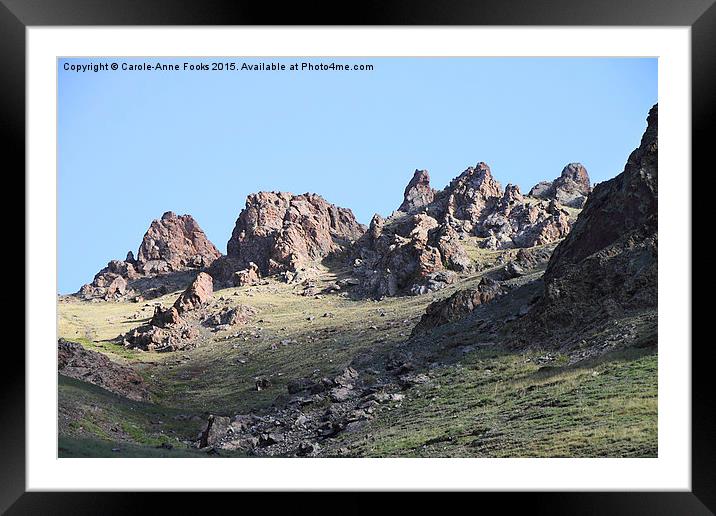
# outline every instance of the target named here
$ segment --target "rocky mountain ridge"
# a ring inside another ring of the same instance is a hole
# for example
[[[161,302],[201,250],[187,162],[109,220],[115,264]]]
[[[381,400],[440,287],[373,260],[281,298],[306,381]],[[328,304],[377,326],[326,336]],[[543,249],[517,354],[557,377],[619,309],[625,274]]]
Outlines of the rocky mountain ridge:
[[[469,167],[441,191],[434,191],[429,184],[429,174],[425,171],[416,171],[405,190],[403,202],[398,210],[386,220],[375,214],[368,231],[354,246],[352,255],[354,272],[361,282],[359,292],[377,298],[405,293],[422,294],[437,290],[454,282],[457,273],[468,273],[473,267],[461,242],[470,237],[480,237],[480,247],[493,250],[530,247],[551,243],[563,238],[569,231],[572,223],[568,213],[555,200],[545,201],[524,198],[516,185],[508,185],[503,192],[500,183],[495,180],[488,165],[480,161],[475,167]]]
[[[136,259],[130,250],[125,260],[113,260],[77,293],[80,298],[90,300],[148,299],[185,287],[201,271],[208,272],[218,286],[242,286],[256,284],[264,277],[283,274],[290,281],[300,271],[313,270],[327,259],[349,260],[359,287],[352,290],[355,295],[380,298],[402,294],[425,294],[453,283],[457,274],[467,274],[474,268],[462,244],[469,237],[479,238],[481,247],[491,250],[530,247],[558,241],[568,233],[572,220],[556,199],[542,200],[523,196],[516,185],[507,185],[504,191],[487,164],[481,162],[464,171],[442,190],[432,189],[428,171],[417,169],[404,191],[404,199],[396,212],[386,219],[376,214],[367,228],[356,220],[351,210],[334,205],[314,193],[295,195],[284,192],[259,192],[248,196],[227,245],[227,254],[222,256],[190,215],[178,216],[171,211],[152,222],[140,245]],[[589,181],[586,170],[580,165],[576,172],[562,173],[563,181]]]

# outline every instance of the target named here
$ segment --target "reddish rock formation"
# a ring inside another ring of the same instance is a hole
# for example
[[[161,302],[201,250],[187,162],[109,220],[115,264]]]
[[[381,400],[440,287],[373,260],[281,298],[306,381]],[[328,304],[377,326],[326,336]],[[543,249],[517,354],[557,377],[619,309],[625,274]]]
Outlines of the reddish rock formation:
[[[156,297],[186,286],[193,276],[192,271],[200,270],[209,266],[220,254],[195,221],[190,215],[177,216],[172,212],[166,212],[161,219],[153,221],[144,236],[136,260],[133,253],[129,251],[125,260],[113,260],[103,269],[96,274],[92,283],[84,285],[76,295],[84,299],[121,300],[141,295],[146,298]]]
[[[149,399],[148,387],[140,375],[130,367],[113,362],[103,354],[86,349],[80,344],[59,338],[58,343],[58,372],[63,375],[94,384],[115,393],[131,399],[140,401]]]
[[[246,324],[257,312],[256,308],[244,305],[240,305],[236,307],[225,307],[205,319],[203,323],[207,326],[215,327],[220,326],[232,326],[240,324]]]
[[[177,309],[173,306],[165,310],[160,306],[155,306],[155,310],[152,318],[150,321],[150,326],[163,327],[161,328],[174,326],[182,323],[182,320]]]
[[[586,168],[580,163],[569,163],[562,171],[560,176],[553,181],[540,182],[531,189],[529,193],[530,196],[549,200],[554,200],[563,205],[578,208],[582,207],[587,197],[591,191],[590,179]]]
[[[405,200],[399,211],[385,220],[376,215],[373,219],[368,232],[355,244],[351,259],[361,287],[353,291],[359,295],[371,295],[378,298],[404,292],[419,294],[432,291],[449,283],[454,277],[453,272],[469,272],[474,267],[460,241],[470,235],[484,237],[481,246],[492,249],[503,249],[541,245],[559,240],[569,232],[571,222],[568,213],[553,202],[527,200],[515,185],[508,185],[504,192],[485,163],[481,163],[467,169],[443,190],[427,194],[427,172],[417,171],[406,189]],[[410,214],[403,213],[403,208],[409,209]]]
[[[460,236],[456,230],[449,224],[442,224],[435,233],[435,238],[436,246],[441,255],[441,259],[447,269],[459,272],[468,272],[473,269],[473,265],[464,248],[460,243]]]
[[[234,286],[250,286],[258,284],[260,280],[260,271],[258,267],[254,262],[250,262],[247,268],[239,271],[236,271],[233,276],[233,282]]]
[[[163,214],[161,219],[153,221],[144,236],[136,258],[136,269],[145,274],[154,274],[185,270],[189,268],[204,268],[210,266],[213,261],[221,255],[217,248],[211,243],[192,216],[188,215],[178,216],[170,211]]]
[[[639,146],[629,157],[623,172],[611,180],[598,184],[587,199],[583,210],[569,235],[555,249],[544,276],[545,294],[516,329],[522,344],[538,341],[555,346],[568,345],[576,339],[583,328],[627,314],[648,310],[655,312],[657,305],[657,250],[658,108],[655,104],[647,119],[648,125]],[[656,326],[650,330],[642,328],[642,335],[652,331],[656,340]]]
[[[137,348],[149,351],[172,351],[192,345],[199,335],[195,324],[203,315],[191,313],[201,311],[213,297],[213,284],[211,276],[201,271],[187,289],[180,295],[172,306],[166,309],[157,306],[150,322],[131,331],[122,337],[123,345],[128,348]]]
[[[342,251],[365,232],[365,227],[357,222],[352,212],[329,203],[316,194],[293,195],[289,193],[259,192],[248,196],[246,206],[239,216],[227,246],[227,255],[211,268],[212,275],[227,283],[235,271],[248,268],[253,261],[263,276],[288,271],[294,271],[320,261],[333,253]]]
[[[541,203],[525,202],[517,187],[511,184],[494,212],[484,219],[480,229],[487,234],[487,239],[482,242],[482,247],[490,249],[501,249],[519,247],[530,247],[550,243],[565,237],[570,230],[571,224],[568,212],[559,207],[554,201]]]
[[[354,269],[361,283],[356,293],[376,297],[393,296],[402,291],[412,291],[412,293],[424,293],[419,287],[426,286],[431,280],[431,291],[454,280],[454,273],[436,274],[444,270],[443,256],[438,246],[446,250],[454,243],[439,226],[437,220],[423,213],[401,217],[386,227],[382,217],[375,215],[368,231],[356,245],[357,254],[353,258]],[[460,251],[456,250],[451,255],[455,261],[459,261]]]
[[[192,310],[195,310],[202,307],[212,299],[213,295],[213,281],[211,276],[207,273],[201,272],[192,283],[177,299],[173,306],[177,311],[179,315]]]
[[[161,327],[149,325],[140,327],[130,332],[123,336],[123,342],[125,347],[158,352],[174,351],[188,347],[194,344],[199,335],[196,328],[187,324],[179,324],[175,326]]]
[[[111,260],[107,266],[96,274],[92,283],[83,285],[77,294],[84,299],[97,298],[107,300],[117,300],[125,297],[132,292],[128,285],[128,281],[136,279],[141,276],[135,269],[133,264],[125,261],[115,260]]]
[[[500,184],[493,178],[489,166],[483,162],[479,162],[474,168],[470,167],[448,185],[440,197],[445,204],[445,212],[452,220],[461,222],[462,228],[465,232],[472,232],[474,228],[484,217],[488,215],[499,201],[503,194]]]
[[[410,213],[417,208],[420,208],[429,204],[433,201],[435,192],[430,186],[430,179],[428,171],[424,170],[416,170],[413,177],[405,189],[404,194],[404,201],[397,210]]]

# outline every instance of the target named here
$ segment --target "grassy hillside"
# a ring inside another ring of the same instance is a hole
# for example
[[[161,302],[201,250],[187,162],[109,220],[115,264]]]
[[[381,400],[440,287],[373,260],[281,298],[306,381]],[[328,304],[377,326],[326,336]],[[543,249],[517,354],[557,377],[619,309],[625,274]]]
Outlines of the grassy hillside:
[[[205,452],[189,448],[209,413],[223,415],[264,413],[288,400],[286,385],[291,380],[313,375],[333,376],[355,361],[362,363],[365,377],[383,370],[378,358],[402,346],[429,302],[478,283],[482,275],[477,274],[432,295],[389,298],[381,301],[353,300],[342,294],[302,295],[303,286],[270,281],[264,285],[215,291],[215,299],[223,305],[249,304],[259,312],[247,325],[216,333],[195,349],[163,354],[128,350],[110,340],[149,319],[155,302],[170,306],[178,292],[148,303],[63,301],[59,303],[59,335],[135,367],[150,385],[152,403],[132,402],[86,383],[59,376],[60,424],[60,456],[206,456]],[[483,342],[479,330],[458,326],[442,336],[453,343],[448,355],[436,358],[426,369],[431,381],[405,391],[406,399],[381,411],[374,420],[357,432],[343,433],[323,444],[326,455],[373,456],[447,456],[492,457],[657,456],[657,356],[654,350],[633,350],[605,356],[596,362],[571,365],[561,355],[506,352],[499,343]],[[326,271],[313,282],[320,288],[334,282],[342,273]],[[267,377],[272,385],[259,391],[255,387],[256,377]],[[483,252],[493,266],[499,257],[495,252]],[[423,339],[422,346],[432,346],[430,339]]]

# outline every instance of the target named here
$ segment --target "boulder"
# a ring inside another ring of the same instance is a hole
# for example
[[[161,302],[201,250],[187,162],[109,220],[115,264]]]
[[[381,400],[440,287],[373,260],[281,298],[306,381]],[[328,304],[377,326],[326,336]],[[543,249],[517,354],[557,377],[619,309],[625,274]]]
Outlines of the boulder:
[[[161,306],[157,305],[152,318],[150,321],[150,325],[163,328],[177,325],[182,323],[182,320],[176,307],[172,306],[167,309],[163,309]]]
[[[256,308],[244,305],[240,305],[235,307],[225,307],[205,319],[203,323],[207,326],[224,326],[245,325],[257,312]]]
[[[208,418],[207,422],[200,434],[199,438],[198,447],[201,448],[212,447],[218,445],[226,437],[230,427],[231,427],[231,418],[223,416],[212,415],[211,414]]]
[[[179,297],[175,302],[173,306],[180,315],[188,311],[195,310],[202,307],[212,299],[213,295],[213,279],[208,273],[200,272],[192,283]]]
[[[130,331],[122,337],[122,343],[127,348],[140,349],[145,351],[166,352],[181,350],[194,345],[199,335],[198,331],[194,326],[180,322],[174,326],[166,325],[165,327],[155,326],[151,324],[141,326]]]
[[[250,262],[247,268],[237,271],[233,275],[233,284],[238,287],[247,286],[252,286],[258,284],[260,281],[260,271],[258,267],[254,262]]]

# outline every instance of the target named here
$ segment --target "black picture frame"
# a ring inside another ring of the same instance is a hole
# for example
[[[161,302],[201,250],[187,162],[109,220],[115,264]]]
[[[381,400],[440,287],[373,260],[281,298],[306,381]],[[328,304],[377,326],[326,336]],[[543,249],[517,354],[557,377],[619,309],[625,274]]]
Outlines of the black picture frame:
[[[5,169],[7,175],[23,176],[25,162],[25,30],[31,26],[174,25],[497,25],[604,26],[687,26],[691,28],[692,120],[692,169],[711,170],[706,140],[713,131],[716,100],[716,0],[600,0],[494,0],[477,2],[468,0],[438,1],[365,0],[360,3],[294,3],[279,7],[268,2],[228,1],[138,0],[0,0],[0,125],[3,129],[4,159],[12,158],[13,167]],[[707,346],[709,341],[702,341],[692,348],[692,492],[489,493],[479,494],[508,511],[517,507],[528,507],[531,513],[568,514],[711,514],[716,510],[716,476],[711,469],[715,462],[714,445],[716,438]],[[1,378],[0,401],[0,510],[12,514],[65,514],[126,513],[148,508],[146,497],[116,493],[25,493],[25,356],[20,348],[11,367],[5,367]],[[167,513],[175,503],[188,510],[186,495],[174,493],[157,495]],[[359,501],[345,504],[345,512],[365,505]],[[242,494],[243,503],[253,504],[257,495]],[[423,496],[413,495],[411,503],[422,504]],[[223,503],[213,498],[212,505]]]

